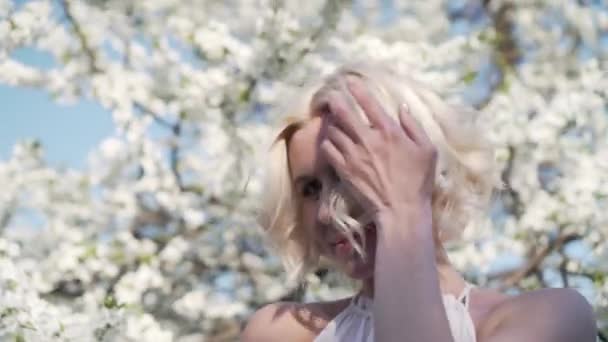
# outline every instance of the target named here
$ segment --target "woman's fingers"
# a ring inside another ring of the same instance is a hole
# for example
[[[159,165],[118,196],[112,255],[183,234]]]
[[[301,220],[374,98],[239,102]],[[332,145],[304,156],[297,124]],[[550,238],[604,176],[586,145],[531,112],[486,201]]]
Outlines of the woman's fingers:
[[[329,95],[328,99],[330,110],[330,114],[331,121],[343,131],[353,142],[358,144],[364,140],[365,131],[369,129],[357,115],[348,103],[345,97],[345,95],[339,92],[333,92]]]
[[[409,105],[405,104],[400,105],[399,112],[399,120],[402,128],[406,135],[419,146],[425,146],[430,144],[430,140],[422,128],[418,123],[413,117],[409,111]]]
[[[367,117],[372,126],[382,130],[390,128],[390,119],[379,102],[371,93],[360,78],[354,77],[348,77],[347,80],[348,89]]]
[[[330,123],[327,129],[327,137],[346,159],[350,155],[352,155],[354,146],[353,142],[344,132],[334,125]]]
[[[329,163],[331,164],[338,175],[340,177],[344,176],[344,172],[346,165],[346,161],[343,155],[340,151],[332,141],[328,139],[324,139],[321,143],[320,147],[326,158]]]

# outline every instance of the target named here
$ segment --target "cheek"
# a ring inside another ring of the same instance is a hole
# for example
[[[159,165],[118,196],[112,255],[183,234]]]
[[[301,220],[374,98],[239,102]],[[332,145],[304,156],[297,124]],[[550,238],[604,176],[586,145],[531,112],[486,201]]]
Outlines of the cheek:
[[[324,252],[323,237],[317,226],[317,204],[313,201],[301,204],[300,211],[300,217],[301,227],[306,230],[306,232],[309,237],[317,246],[320,249]]]
[[[301,219],[305,222],[310,225],[314,225],[316,221],[317,213],[317,205],[316,201],[310,200],[303,200],[300,205]]]
[[[301,223],[301,227],[305,229],[308,234],[315,234],[316,230],[316,209],[314,205],[310,203],[302,203],[299,211],[300,215],[299,220]]]

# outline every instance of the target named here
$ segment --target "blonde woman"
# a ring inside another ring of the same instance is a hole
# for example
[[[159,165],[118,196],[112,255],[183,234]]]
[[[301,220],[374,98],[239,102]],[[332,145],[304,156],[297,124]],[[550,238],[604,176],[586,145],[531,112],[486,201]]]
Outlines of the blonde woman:
[[[258,310],[250,319],[241,337],[246,342],[269,341],[329,341],[496,342],[550,342],[595,342],[595,321],[589,303],[575,291],[566,289],[547,289],[511,296],[472,286],[452,267],[443,248],[443,242],[457,237],[476,212],[484,207],[495,184],[492,151],[469,112],[447,104],[434,93],[409,78],[399,77],[386,67],[362,64],[342,67],[309,92],[302,95],[302,107],[294,101],[291,122],[281,130],[272,147],[266,197],[259,220],[293,276],[299,277],[314,269],[323,258],[349,277],[360,282],[362,288],[352,297],[334,301],[302,304],[286,302],[270,304]]]

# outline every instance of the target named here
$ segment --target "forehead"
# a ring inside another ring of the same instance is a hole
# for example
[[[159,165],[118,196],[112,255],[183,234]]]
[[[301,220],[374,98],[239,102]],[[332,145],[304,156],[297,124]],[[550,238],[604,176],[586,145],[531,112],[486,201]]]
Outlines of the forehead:
[[[292,180],[296,178],[300,175],[307,174],[313,174],[317,170],[323,169],[325,165],[325,161],[320,152],[320,144],[324,136],[327,124],[321,117],[315,116],[308,121],[292,135],[289,145],[288,154]]]

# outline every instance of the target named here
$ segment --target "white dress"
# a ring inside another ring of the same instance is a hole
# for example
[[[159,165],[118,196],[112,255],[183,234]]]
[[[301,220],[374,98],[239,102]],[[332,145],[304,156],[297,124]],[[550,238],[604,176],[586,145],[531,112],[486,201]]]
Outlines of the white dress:
[[[346,308],[333,319],[327,325],[315,339],[314,342],[373,342],[374,329],[371,302],[371,298],[360,296],[355,296]],[[451,294],[443,294],[443,300],[451,330],[454,342],[474,342],[476,341],[474,324],[468,311],[470,292],[473,286],[467,283],[458,298]]]

